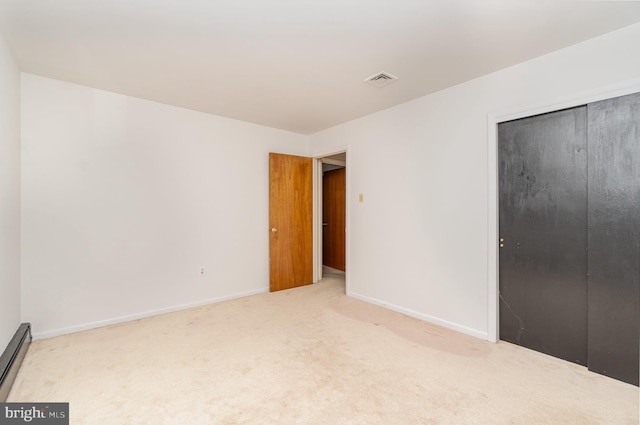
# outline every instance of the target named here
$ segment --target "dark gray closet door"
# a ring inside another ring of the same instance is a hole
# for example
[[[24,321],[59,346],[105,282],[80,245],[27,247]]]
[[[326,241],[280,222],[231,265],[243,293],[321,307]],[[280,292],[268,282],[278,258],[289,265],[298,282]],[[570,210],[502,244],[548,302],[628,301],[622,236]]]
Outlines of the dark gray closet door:
[[[499,143],[499,205],[501,246],[499,255],[500,325],[500,338],[507,341],[583,365],[587,362],[587,251],[587,195],[586,106],[499,124],[498,130]]]
[[[640,93],[595,103],[588,105],[589,151],[589,214],[588,239],[589,255],[588,348],[589,369],[626,382],[639,385],[640,303]]]

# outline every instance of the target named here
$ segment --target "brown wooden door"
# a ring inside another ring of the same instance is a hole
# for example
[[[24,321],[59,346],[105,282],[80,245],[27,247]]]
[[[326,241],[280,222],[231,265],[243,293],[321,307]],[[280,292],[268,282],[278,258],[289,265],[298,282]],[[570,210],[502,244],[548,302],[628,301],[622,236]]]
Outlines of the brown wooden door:
[[[269,190],[270,230],[270,291],[276,291],[311,284],[313,280],[313,249],[312,216],[313,209],[312,194],[312,158],[270,153],[269,158],[269,173],[270,183]]]
[[[323,264],[329,267],[340,270],[345,271],[345,253],[346,201],[346,175],[345,168],[325,172],[323,176]]]

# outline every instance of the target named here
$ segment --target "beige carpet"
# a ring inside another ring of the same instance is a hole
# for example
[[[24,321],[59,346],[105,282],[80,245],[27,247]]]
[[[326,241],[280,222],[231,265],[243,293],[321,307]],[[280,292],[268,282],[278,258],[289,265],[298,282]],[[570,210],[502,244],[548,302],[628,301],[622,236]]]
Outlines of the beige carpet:
[[[578,366],[506,343],[493,344],[469,337],[346,297],[341,276],[333,274],[318,284],[292,290],[260,295],[75,334],[33,342],[11,393],[9,401],[70,401],[71,424],[456,424],[577,424],[639,424],[639,388],[591,373]]]

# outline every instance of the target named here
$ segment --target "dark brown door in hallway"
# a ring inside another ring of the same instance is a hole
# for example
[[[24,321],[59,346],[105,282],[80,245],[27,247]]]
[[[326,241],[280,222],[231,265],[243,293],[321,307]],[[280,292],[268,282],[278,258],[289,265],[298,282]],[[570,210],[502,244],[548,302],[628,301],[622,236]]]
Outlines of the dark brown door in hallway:
[[[346,168],[341,168],[334,170],[328,171],[323,174],[323,265],[340,270],[345,271],[345,251],[346,239],[345,235],[346,221]]]

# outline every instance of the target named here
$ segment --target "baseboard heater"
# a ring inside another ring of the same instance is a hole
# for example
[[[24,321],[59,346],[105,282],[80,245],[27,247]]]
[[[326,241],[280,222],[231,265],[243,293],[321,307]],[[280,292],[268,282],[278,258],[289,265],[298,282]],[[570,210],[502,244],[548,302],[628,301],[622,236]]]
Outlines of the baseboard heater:
[[[28,348],[32,340],[30,323],[22,323],[19,327],[0,358],[0,402],[6,401],[21,364],[26,354]]]

